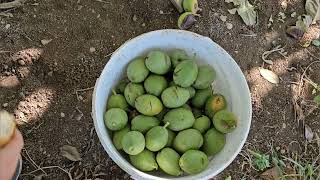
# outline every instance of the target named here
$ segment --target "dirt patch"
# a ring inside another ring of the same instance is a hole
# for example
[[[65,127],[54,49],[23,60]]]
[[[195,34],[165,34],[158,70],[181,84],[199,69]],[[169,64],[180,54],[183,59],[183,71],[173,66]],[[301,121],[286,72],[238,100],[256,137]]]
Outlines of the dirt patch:
[[[178,14],[169,1],[153,0],[83,1],[48,0],[44,1],[28,0],[23,6],[9,11],[14,17],[0,16],[0,104],[8,103],[5,109],[15,112],[25,139],[25,149],[23,153],[23,170],[21,179],[32,179],[33,175],[27,174],[41,167],[56,166],[70,170],[73,177],[85,178],[120,179],[129,179],[129,176],[125,173],[111,160],[103,149],[94,131],[91,116],[91,89],[79,93],[80,98],[76,96],[76,90],[92,87],[112,52],[127,40],[148,31],[169,28],[177,28],[177,22]],[[252,126],[246,147],[256,149],[263,152],[268,152],[270,144],[285,150],[285,155],[297,152],[307,158],[314,158],[318,153],[310,147],[305,152],[303,130],[301,123],[296,122],[292,99],[297,85],[291,82],[298,82],[300,76],[307,65],[316,60],[306,50],[320,58],[320,51],[314,47],[306,49],[302,48],[292,39],[285,35],[286,26],[295,22],[296,18],[289,17],[292,12],[303,14],[304,1],[290,1],[286,11],[282,9],[278,0],[266,1],[258,1],[254,3],[258,8],[259,18],[258,25],[254,28],[246,27],[239,16],[229,14],[227,10],[233,7],[223,1],[200,0],[200,5],[203,10],[201,17],[191,31],[210,37],[230,53],[237,62],[245,74],[252,93],[253,109]],[[235,179],[243,178],[254,179],[258,173],[244,164],[245,160],[242,156],[238,156],[236,160],[219,176],[214,179],[223,179],[229,174]],[[40,59],[30,64],[21,65],[11,61],[11,56],[18,51],[31,48],[42,48],[43,52]],[[60,147],[67,144],[76,147],[82,156],[82,162],[72,163],[60,155]],[[263,65],[261,56],[264,51],[268,50],[277,45],[283,45],[288,53],[286,58],[276,54],[269,56],[275,65]],[[278,85],[270,84],[260,76],[258,66],[270,69],[279,75],[282,82]],[[319,110],[314,110],[304,121],[316,132],[320,133],[320,120]],[[67,174],[57,168],[46,169],[47,175],[44,179],[68,179]],[[308,70],[308,77],[319,83],[320,70],[318,64]],[[227,15],[227,22],[232,23],[234,28],[228,30],[225,23],[220,20],[219,15]],[[278,12],[285,12],[287,18],[284,24],[277,20]],[[271,14],[275,20],[270,28],[266,28]],[[309,90],[305,92],[306,99],[312,100],[309,92],[313,90],[308,86]],[[52,41],[47,44],[40,42],[44,39]],[[304,105],[304,111],[308,112],[308,107]],[[41,170],[33,174],[42,174]]]

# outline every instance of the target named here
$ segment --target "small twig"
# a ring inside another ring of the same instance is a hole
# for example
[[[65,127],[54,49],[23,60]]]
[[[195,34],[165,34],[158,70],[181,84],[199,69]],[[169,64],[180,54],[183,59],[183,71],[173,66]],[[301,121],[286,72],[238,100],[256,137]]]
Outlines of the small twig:
[[[30,172],[27,174],[25,175],[29,175],[34,173],[40,170],[44,171],[42,170],[46,169],[50,169],[57,168],[66,173],[68,176],[70,180],[73,180],[71,175],[70,172],[69,172],[66,170],[58,166],[46,166],[48,167],[43,167]]]
[[[0,9],[8,9],[22,6],[23,4],[26,0],[13,0],[15,1],[4,3],[0,3]]]
[[[258,35],[256,34],[239,34],[246,37],[256,37]]]
[[[108,57],[112,55],[114,53],[112,52],[108,54],[104,57]]]
[[[267,57],[271,54],[275,52],[277,52],[285,58],[287,58],[285,50],[284,51],[285,46],[283,47],[280,46],[282,45],[279,45],[274,48],[268,51],[265,51],[262,55],[262,57],[263,61],[267,63],[268,64],[273,64],[273,62],[272,61],[267,59]]]
[[[31,161],[31,165],[32,163],[35,167],[36,168],[37,168],[47,175],[47,173],[39,166],[38,166],[30,156],[27,150],[28,149],[23,148],[28,158],[25,158],[29,161]]]
[[[81,89],[74,91],[76,92],[77,100],[81,100],[79,98],[79,96],[78,92],[82,92],[94,89],[94,87],[88,87],[90,88]]]

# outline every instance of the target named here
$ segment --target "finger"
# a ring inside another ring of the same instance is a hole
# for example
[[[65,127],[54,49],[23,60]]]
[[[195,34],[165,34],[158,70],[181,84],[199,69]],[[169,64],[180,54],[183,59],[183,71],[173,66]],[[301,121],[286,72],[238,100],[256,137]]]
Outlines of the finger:
[[[5,151],[9,151],[13,154],[20,154],[21,150],[22,149],[24,144],[22,135],[18,129],[16,129],[12,138],[9,142],[3,149]]]

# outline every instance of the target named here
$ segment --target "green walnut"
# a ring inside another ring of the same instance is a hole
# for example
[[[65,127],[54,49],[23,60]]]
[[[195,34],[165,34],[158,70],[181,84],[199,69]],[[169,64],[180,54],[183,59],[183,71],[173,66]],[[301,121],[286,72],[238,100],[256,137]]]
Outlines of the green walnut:
[[[206,154],[201,151],[197,150],[189,150],[183,154],[179,160],[179,165],[182,170],[189,174],[196,174],[204,170],[208,165],[208,158]]]
[[[224,96],[220,94],[215,94],[211,96],[207,99],[205,106],[205,112],[207,116],[211,118],[213,117],[215,113],[219,111],[227,108],[227,103]]]
[[[178,19],[178,27],[181,29],[185,30],[190,28],[194,25],[196,21],[195,14],[194,14],[191,12],[185,12],[181,14]]]
[[[167,147],[171,147],[173,143],[173,141],[175,137],[176,136],[174,132],[169,129],[167,129],[168,133],[168,140],[166,146]]]
[[[205,88],[207,89],[198,90],[196,91],[195,96],[191,99],[191,103],[194,107],[198,108],[202,108],[205,104],[207,100],[212,94],[212,89],[210,88]]]
[[[145,139],[142,133],[138,131],[128,131],[123,137],[121,142],[123,150],[128,154],[131,155],[136,155],[143,151],[145,147]]]
[[[160,96],[163,90],[167,88],[168,84],[166,79],[162,76],[152,74],[145,80],[144,85],[146,92],[148,93],[156,96]]]
[[[189,58],[185,51],[180,49],[177,49],[173,50],[170,56],[170,57],[172,64],[172,65],[174,68],[182,61],[189,59]]]
[[[168,122],[165,126],[157,126],[152,128],[147,132],[145,137],[146,141],[146,148],[151,151],[155,151],[154,152],[161,150],[164,146],[165,147],[168,141],[168,132],[166,128],[168,126]]]
[[[123,79],[116,85],[115,89],[116,87],[116,92],[123,94],[124,94],[125,87],[126,87],[129,82],[129,80],[127,79]]]
[[[202,116],[197,118],[195,121],[194,125],[193,126],[194,129],[196,129],[202,133],[206,132],[210,127],[211,123],[211,120],[206,116],[202,115]]]
[[[180,156],[177,152],[170,148],[165,148],[158,152],[158,153],[156,157],[156,160],[160,168],[166,173],[173,176],[178,176],[182,175],[183,172],[182,171],[180,168],[179,163]]]
[[[162,75],[167,73],[170,70],[171,66],[171,61],[169,56],[165,53],[161,51],[153,51],[149,52],[145,61],[146,67],[152,72],[156,74]]]
[[[169,124],[168,128],[171,130],[175,131],[179,131],[192,127],[195,120],[192,111],[182,107],[180,108],[178,108],[170,110],[164,117],[163,121],[166,123],[169,122]]]
[[[161,123],[160,122],[156,117],[141,115],[137,115],[139,116],[134,117],[131,122],[131,129],[134,130],[138,131],[144,134],[153,127],[157,126]]]
[[[130,128],[128,124],[127,126],[126,126],[122,129],[114,132],[113,137],[113,143],[117,150],[121,150],[122,148],[122,139],[125,134],[130,131]]]
[[[174,149],[181,153],[183,153],[191,149],[198,149],[202,146],[203,142],[203,138],[201,133],[198,130],[194,129],[185,129],[187,130],[180,131],[175,138],[173,142],[173,145]]]
[[[183,8],[185,11],[186,12],[190,12],[194,14],[196,14],[200,9],[198,5],[198,1],[196,0],[184,0],[183,3]]]
[[[202,116],[202,111],[196,108],[192,108],[192,112],[195,118],[200,118],[198,117]]]
[[[195,95],[196,91],[193,87],[189,86],[191,87],[187,87],[187,89],[189,92],[190,98],[193,98]]]
[[[129,64],[127,68],[127,76],[130,81],[136,83],[140,83],[144,81],[148,75],[149,73],[149,71],[145,64],[145,60],[142,58],[135,58],[137,59],[132,60]]]
[[[156,161],[154,153],[146,149],[140,153],[136,155],[131,155],[129,156],[131,164],[137,168],[138,169],[142,171],[148,172],[149,171],[157,170],[158,169],[158,165]]]
[[[237,127],[238,119],[235,114],[226,110],[221,110],[216,113],[213,118],[213,124],[215,128],[219,131],[223,133],[229,133],[231,132]]]
[[[135,103],[135,107],[138,111],[144,115],[149,116],[154,116],[158,114],[162,111],[163,107],[162,103],[156,96],[148,94],[147,94],[137,97]]]
[[[125,127],[128,121],[128,117],[126,112],[122,109],[118,108],[110,108],[105,114],[104,118],[105,124],[110,130],[115,131],[119,130]]]
[[[203,66],[199,66],[198,71],[198,75],[196,80],[193,85],[194,88],[199,89],[204,89],[209,88],[215,79],[216,77],[216,73],[214,69],[211,66],[207,65],[201,65]]]
[[[182,107],[192,111],[192,107],[191,109],[190,105],[186,104],[185,103]]]
[[[125,98],[122,94],[118,94],[114,91],[113,90],[113,95],[110,96],[108,100],[107,107],[107,109],[115,108],[119,108],[124,110],[127,111],[129,107],[129,106]]]
[[[134,107],[135,101],[136,98],[144,94],[145,94],[145,92],[143,86],[144,85],[133,83],[128,83],[126,87],[124,93],[125,98],[129,105],[132,105],[130,106]]]
[[[196,63],[192,60],[185,60],[178,64],[174,70],[174,74],[173,77],[174,83],[182,87],[188,87],[192,85],[195,81],[197,77],[198,73],[198,68]]]
[[[163,103],[165,107],[170,108],[176,108],[181,106],[187,102],[190,96],[188,89],[179,87],[177,86],[172,86],[164,90],[162,94],[161,93],[161,98]]]
[[[205,133],[204,138],[204,143],[202,148],[205,153],[209,156],[211,156],[216,154],[222,150],[225,145],[226,141],[225,135],[222,133],[216,130],[215,128],[211,128]]]

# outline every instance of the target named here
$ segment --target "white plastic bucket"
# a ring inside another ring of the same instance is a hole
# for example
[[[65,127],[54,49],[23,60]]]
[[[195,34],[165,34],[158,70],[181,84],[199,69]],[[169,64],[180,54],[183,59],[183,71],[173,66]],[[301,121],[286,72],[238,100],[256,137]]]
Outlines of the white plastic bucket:
[[[249,89],[244,76],[239,67],[233,59],[225,50],[215,43],[209,38],[187,31],[177,30],[160,30],[146,33],[128,41],[115,51],[105,67],[96,83],[93,95],[92,114],[96,131],[101,142],[105,150],[115,163],[130,175],[134,179],[143,179],[147,180],[154,179],[158,180],[167,179],[179,179],[183,180],[194,179],[208,179],[215,176],[226,168],[235,158],[241,150],[246,140],[250,128],[252,111],[250,94]],[[115,148],[112,142],[112,138],[105,126],[103,118],[106,108],[106,104],[109,96],[112,90],[123,76],[126,71],[127,64],[134,58],[145,54],[152,49],[161,49],[165,51],[177,48],[183,49],[191,56],[195,54],[199,64],[208,64],[214,67],[217,73],[217,78],[214,84],[214,91],[223,94],[226,98],[228,102],[228,108],[239,117],[239,124],[235,131],[227,135],[226,145],[223,150],[212,158],[210,158],[210,162],[207,168],[199,174],[176,177],[170,176],[160,173],[155,174],[142,172],[131,165],[129,161]]]

